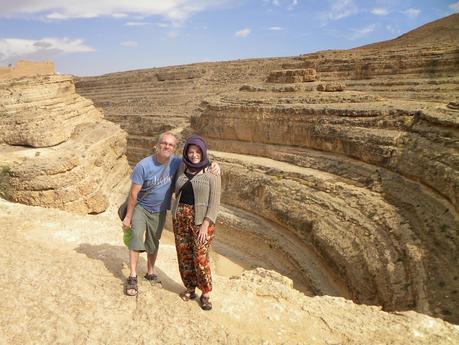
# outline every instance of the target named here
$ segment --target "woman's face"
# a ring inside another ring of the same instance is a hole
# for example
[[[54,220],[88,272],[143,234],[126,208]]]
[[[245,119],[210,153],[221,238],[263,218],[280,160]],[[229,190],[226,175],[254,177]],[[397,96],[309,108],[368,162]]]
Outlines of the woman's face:
[[[188,146],[187,153],[187,157],[192,163],[196,163],[195,164],[200,162],[202,157],[202,152],[200,148],[197,145],[191,144]]]

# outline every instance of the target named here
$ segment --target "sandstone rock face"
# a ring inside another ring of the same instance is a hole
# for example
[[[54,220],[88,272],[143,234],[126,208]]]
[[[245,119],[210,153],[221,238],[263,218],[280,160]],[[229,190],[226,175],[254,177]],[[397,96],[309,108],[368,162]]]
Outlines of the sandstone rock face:
[[[124,178],[129,170],[125,156],[126,146],[126,133],[113,123],[103,120],[102,114],[95,108],[91,101],[76,94],[71,76],[54,76],[15,79],[0,83],[0,126],[2,130],[0,136],[1,165],[6,173],[2,174],[4,181],[3,195],[9,200],[30,205],[53,207],[80,213],[100,213],[108,207],[107,195]]]
[[[316,70],[311,68],[306,69],[282,70],[276,70],[271,72],[267,78],[267,82],[276,83],[295,83],[310,82],[315,81],[317,76],[316,74]]]
[[[212,292],[213,308],[211,312],[203,312],[197,302],[184,303],[178,296],[181,284],[173,235],[170,231],[164,231],[161,240],[160,257],[155,267],[164,284],[162,288],[140,278],[138,298],[128,298],[122,294],[123,285],[129,273],[125,246],[122,242],[119,224],[111,212],[92,216],[82,215],[70,215],[60,210],[14,204],[0,199],[0,221],[0,228],[9,230],[0,232],[0,265],[3,269],[0,279],[0,292],[6,295],[11,285],[15,286],[15,298],[5,298],[2,304],[0,328],[3,344],[22,345],[49,344],[130,344],[243,345],[252,344],[275,345],[328,345],[332,344],[355,345],[382,344],[425,345],[458,345],[459,327],[439,319],[411,311],[393,313],[383,312],[379,306],[359,305],[348,299],[331,296],[308,296],[298,291],[292,280],[272,270],[248,267],[244,272],[231,274],[217,268],[227,265],[211,253],[214,288]],[[228,246],[221,252],[225,239],[234,244],[235,234],[232,230],[227,232],[220,226],[216,237],[215,248],[229,260],[242,253],[246,265],[251,262],[250,256],[287,265],[286,257],[274,256],[275,250],[266,248],[266,256],[258,256],[264,252],[263,243],[255,237],[250,254],[241,249],[250,241]],[[290,240],[282,232],[275,240]],[[141,259],[140,270],[146,269],[146,263]],[[59,286],[59,290],[50,290],[50,285]],[[12,266],[13,257],[17,264]]]
[[[156,135],[167,130],[173,130],[179,132],[189,126],[191,116],[199,114],[199,105],[206,97],[229,90],[237,90],[246,82],[262,82],[273,67],[278,65],[277,61],[252,60],[249,64],[243,61],[228,62],[224,64],[207,63],[185,66],[180,66],[110,74],[99,77],[76,78],[77,93],[92,100],[97,107],[104,109],[105,118],[118,124],[129,133],[128,142],[128,160],[131,165],[150,154],[156,142]],[[176,73],[179,77],[173,77]]]
[[[156,75],[158,81],[162,81],[181,80],[199,78],[205,73],[205,71],[201,69],[193,69],[183,68],[181,71],[180,69],[171,71],[159,72]]]
[[[102,114],[96,110],[91,101],[76,94],[74,84],[71,76],[63,76],[52,75],[33,78],[27,77],[0,82],[0,126],[2,130],[0,134],[0,143],[5,143],[9,145],[16,145],[36,147],[53,146],[68,140],[76,126],[86,121],[98,121],[102,119]]]
[[[250,233],[283,251],[298,271],[311,294],[347,296],[360,303],[381,305],[385,310],[414,310],[459,323],[459,312],[454,306],[459,304],[458,284],[459,172],[459,123],[456,109],[448,103],[457,98],[459,75],[456,44],[454,39],[438,44],[434,40],[408,45],[403,37],[405,43],[361,48],[344,51],[324,51],[297,57],[177,66],[177,71],[203,69],[203,73],[197,78],[159,81],[149,78],[163,72],[173,74],[174,68],[154,69],[78,79],[77,89],[105,110],[108,118],[119,123],[129,132],[128,151],[130,162],[134,163],[148,153],[153,143],[151,137],[166,129],[173,129],[185,136],[194,131],[207,138],[214,158],[224,167],[222,201],[229,211],[222,215],[222,221],[235,231]],[[295,71],[316,70],[317,78],[308,83],[295,82]],[[327,89],[341,92],[317,92],[319,83]],[[444,30],[439,22],[436,32]]]
[[[321,83],[317,85],[317,91],[333,92],[342,91],[345,89],[345,83],[335,82],[333,83]]]
[[[388,101],[358,102],[358,97],[347,96],[338,103],[335,95],[329,99],[299,94],[286,100],[282,96],[260,92],[257,98],[254,93],[225,95],[204,104],[201,116],[192,119],[192,128],[207,137],[210,147],[221,152],[237,152],[243,156],[216,152],[215,157],[229,173],[224,175],[224,203],[257,215],[287,229],[305,243],[312,243],[321,256],[339,273],[354,299],[362,303],[379,304],[388,310],[414,309],[453,319],[455,313],[449,306],[457,301],[455,294],[459,272],[456,265],[459,240],[453,229],[458,229],[459,149],[456,142],[459,135],[457,118],[439,105]],[[331,294],[319,281],[310,279],[313,292]],[[247,154],[266,157],[271,159],[245,158]],[[324,103],[308,103],[309,96]],[[344,99],[353,99],[351,104]]]

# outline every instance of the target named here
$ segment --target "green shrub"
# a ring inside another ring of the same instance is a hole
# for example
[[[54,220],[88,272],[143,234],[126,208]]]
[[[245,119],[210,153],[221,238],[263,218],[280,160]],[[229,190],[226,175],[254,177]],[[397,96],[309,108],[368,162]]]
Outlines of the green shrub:
[[[4,166],[0,167],[0,197],[5,198],[5,200],[8,196],[10,191],[10,181],[9,183],[10,175],[10,167],[8,166]]]

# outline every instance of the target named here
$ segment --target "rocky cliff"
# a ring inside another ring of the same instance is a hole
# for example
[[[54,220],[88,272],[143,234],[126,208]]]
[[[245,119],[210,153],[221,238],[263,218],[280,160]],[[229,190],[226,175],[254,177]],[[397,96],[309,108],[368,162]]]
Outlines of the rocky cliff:
[[[123,288],[128,272],[128,258],[119,224],[111,211],[92,216],[72,214],[59,210],[11,203],[0,198],[0,227],[8,231],[0,231],[0,264],[3,273],[0,277],[0,292],[5,296],[14,292],[14,298],[5,298],[0,307],[0,344],[11,345],[54,344],[176,344],[199,345],[205,344],[240,345],[252,344],[263,345],[328,345],[332,344],[355,345],[380,344],[426,345],[457,345],[459,338],[459,327],[438,319],[412,311],[389,313],[376,306],[359,305],[347,299],[330,296],[306,296],[293,288],[292,280],[273,271],[261,268],[250,268],[255,262],[249,256],[261,255],[262,265],[271,260],[286,266],[285,258],[267,246],[265,251],[262,241],[238,241],[239,245],[223,248],[222,242],[238,238],[236,233],[219,230],[215,250],[211,252],[214,289],[212,293],[213,307],[211,312],[202,311],[197,301],[183,302],[178,295],[183,289],[178,268],[173,236],[168,230],[163,233],[156,271],[163,283],[152,285],[147,280],[139,279],[139,295],[135,299],[124,295]],[[232,273],[224,270],[230,261],[244,262],[245,271]],[[139,262],[139,274],[146,272],[146,261],[143,255]],[[243,246],[250,248],[248,253],[241,250]],[[239,252],[242,261],[233,254]]]
[[[10,200],[26,204],[53,207],[80,213],[100,213],[108,207],[108,194],[120,181],[125,179],[129,169],[126,159],[126,133],[117,125],[103,119],[101,112],[96,109],[91,101],[76,94],[72,76],[47,75],[43,76],[15,78],[0,82],[0,138],[2,195]]]
[[[106,112],[107,118],[120,124],[128,133],[128,157],[131,164],[151,152],[155,135],[167,129],[184,136],[197,131],[208,140],[214,156],[223,165],[224,207],[220,220],[236,232],[252,234],[285,254],[296,271],[306,293],[348,296],[360,303],[381,305],[386,310],[414,310],[459,323],[459,311],[454,306],[459,305],[458,233],[459,225],[458,203],[459,179],[458,121],[459,61],[457,35],[444,35],[445,30],[456,33],[459,21],[458,13],[390,42],[343,51],[325,51],[296,57],[198,64],[136,71],[77,79],[77,91],[91,99]]]

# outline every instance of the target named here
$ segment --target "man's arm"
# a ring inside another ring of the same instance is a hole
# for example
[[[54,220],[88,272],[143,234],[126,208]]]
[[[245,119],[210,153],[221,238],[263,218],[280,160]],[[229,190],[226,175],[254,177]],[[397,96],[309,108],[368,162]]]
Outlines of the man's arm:
[[[220,176],[222,175],[222,172],[219,164],[215,162],[212,162],[210,167],[209,170],[213,175]]]
[[[133,212],[137,202],[137,198],[138,194],[142,187],[142,185],[132,183],[130,191],[126,216],[123,221],[123,229],[128,230],[131,226]]]

